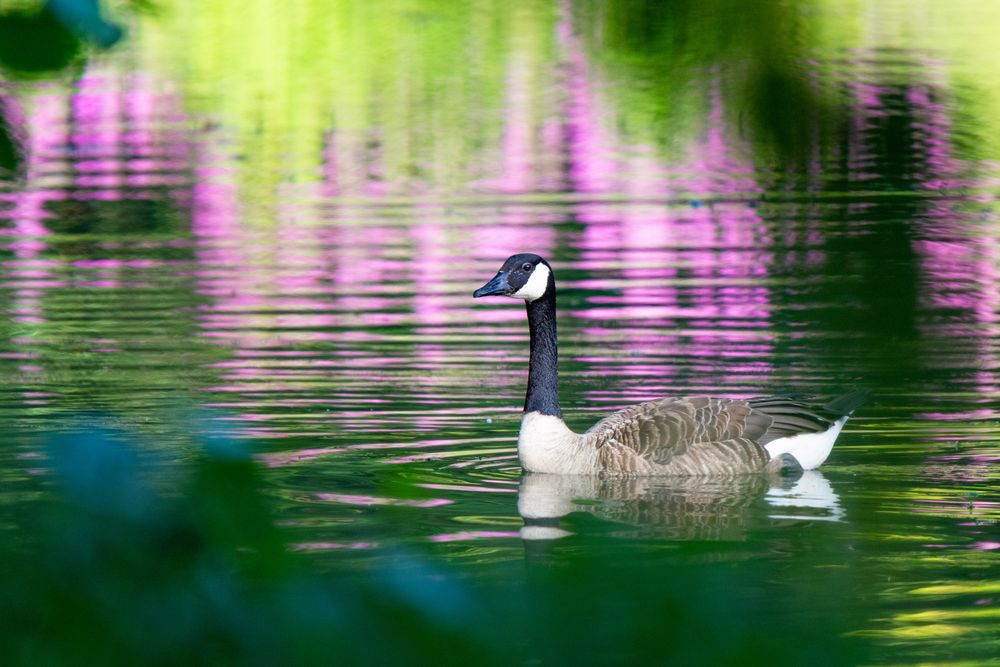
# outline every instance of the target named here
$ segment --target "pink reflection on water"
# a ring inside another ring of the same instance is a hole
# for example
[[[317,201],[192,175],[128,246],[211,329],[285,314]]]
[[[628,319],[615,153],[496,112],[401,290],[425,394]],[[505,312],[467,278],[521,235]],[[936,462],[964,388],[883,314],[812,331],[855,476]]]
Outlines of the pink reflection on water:
[[[356,541],[354,542],[303,542],[292,544],[291,549],[298,551],[313,551],[336,550],[367,550],[379,547],[379,543],[371,541]]]
[[[571,12],[568,1],[560,4],[561,15],[557,35],[566,54],[566,84],[567,100],[565,114],[570,184],[574,192],[613,192],[616,177],[619,173],[619,166],[612,158],[615,142],[605,125],[612,120],[598,87],[587,59],[582,41],[573,31]]]
[[[459,445],[468,445],[471,441],[465,437],[460,439],[433,439],[418,441],[408,441],[380,443],[369,443],[350,445],[349,449],[384,449],[417,448],[444,447]],[[478,443],[496,441],[506,441],[506,439],[490,439],[485,438],[472,441]],[[407,417],[416,417],[425,416],[428,411],[420,411],[420,414],[408,414]],[[364,417],[364,413],[356,413],[348,412],[346,416]],[[453,413],[452,409],[448,411],[449,415]],[[387,417],[393,415],[389,413]]]
[[[11,342],[28,348],[46,342],[48,320],[45,304],[50,290],[70,287],[88,289],[146,288],[149,284],[140,279],[121,280],[121,270],[128,269],[140,277],[143,270],[160,270],[163,264],[149,260],[86,260],[44,259],[51,234],[46,223],[54,217],[52,206],[65,202],[102,201],[171,197],[161,189],[166,186],[183,186],[188,184],[186,142],[170,128],[178,105],[172,94],[160,92],[153,78],[130,77],[92,64],[74,84],[44,83],[22,85],[20,101],[26,112],[20,114],[19,125],[24,127],[26,179],[16,191],[0,193],[4,205],[0,217],[12,220],[12,226],[0,229],[4,247],[12,251],[15,257],[4,265],[4,284],[12,289],[12,299],[7,310],[14,322],[31,325],[32,335]],[[41,354],[39,365],[22,365],[18,370],[26,376],[44,376],[47,355]],[[34,405],[45,404],[53,394],[28,390],[23,392],[25,402]],[[90,348],[94,352],[113,354],[120,351],[112,340]],[[81,225],[92,224],[84,216]]]
[[[58,107],[55,96],[42,95],[30,101],[31,113],[24,115],[19,108],[14,122],[24,124],[26,144],[26,187],[12,193],[0,192],[0,201],[10,206],[0,210],[0,219],[7,218],[13,221],[13,228],[0,228],[0,237],[10,237],[9,241],[3,238],[2,246],[12,251],[15,257],[3,263],[0,281],[4,287],[12,288],[10,301],[5,310],[12,322],[31,325],[32,336],[12,338],[12,343],[27,350],[11,353],[10,357],[23,360],[42,359],[44,355],[36,348],[41,341],[37,332],[46,322],[43,301],[47,289],[59,285],[59,281],[53,279],[53,263],[39,258],[48,246],[44,238],[49,234],[42,221],[47,217],[45,205],[59,196],[58,191],[34,185],[43,172],[44,164],[38,156],[38,151],[47,149],[47,142],[52,140],[52,134],[45,132],[46,125],[54,120]],[[43,380],[44,366],[34,363],[20,363],[17,368],[23,379],[20,393],[24,404],[31,406],[44,406],[49,404],[53,394],[39,390],[34,384]],[[6,98],[0,109],[9,116],[15,103],[13,98]]]
[[[942,412],[926,412],[916,413],[919,418],[934,421],[961,421],[997,419],[1000,415],[997,408],[982,408],[962,411],[944,413]],[[960,439],[957,435],[955,439]]]
[[[342,452],[345,448],[337,447],[305,449],[291,452],[265,454],[260,457],[267,467],[281,467],[311,461],[326,455]]]
[[[939,339],[959,337],[971,338],[982,342],[974,360],[952,355],[930,355],[931,362],[983,369],[975,386],[977,391],[995,398],[998,392],[995,372],[998,366],[989,342],[997,339],[1000,304],[1000,242],[995,235],[970,233],[982,225],[963,209],[970,191],[989,184],[979,182],[983,177],[973,177],[970,163],[957,156],[953,141],[955,132],[952,114],[955,107],[947,98],[949,87],[946,63],[925,56],[921,63],[923,79],[906,87],[854,82],[850,84],[855,100],[856,124],[851,142],[851,171],[873,168],[873,146],[879,140],[878,127],[872,120],[900,113],[887,105],[887,101],[899,96],[904,100],[913,138],[912,153],[916,161],[910,175],[920,188],[935,195],[955,193],[957,197],[929,197],[922,218],[914,221],[920,232],[913,244],[919,256],[923,280],[920,291],[923,307],[930,315],[922,318],[921,328],[928,337]],[[952,317],[938,315],[941,311],[955,313]],[[875,54],[861,53],[867,58]]]
[[[614,357],[580,356],[577,360],[592,360],[594,371],[628,375],[662,375],[669,370],[661,364],[644,364],[635,357],[666,350],[682,358],[719,358],[726,353],[727,377],[760,376],[770,372],[772,298],[766,281],[773,258],[772,240],[763,230],[763,223],[754,207],[731,201],[759,191],[752,165],[737,158],[724,130],[721,96],[716,89],[712,95],[708,129],[703,141],[690,152],[697,157],[676,169],[685,177],[671,177],[666,165],[657,163],[652,150],[639,148],[631,153],[632,168],[626,167],[625,172],[645,175],[627,180],[621,187],[628,203],[582,201],[575,205],[576,218],[585,223],[579,243],[582,252],[577,267],[608,278],[590,278],[573,286],[595,289],[614,289],[613,293],[590,296],[585,307],[571,312],[573,317],[596,324],[581,330],[588,340],[601,340],[606,330],[597,323],[609,321],[669,330],[681,328],[685,335],[662,335],[650,346],[639,334],[630,339],[629,327],[619,328],[614,346],[619,355],[630,357],[628,364],[614,363]],[[580,106],[574,119],[578,135],[600,137],[600,115]],[[731,348],[733,340],[745,340],[751,330],[758,344],[752,348]],[[578,146],[569,153],[573,162],[592,160],[593,156]],[[672,195],[683,201],[692,194],[704,202],[672,203]]]
[[[433,508],[451,504],[455,501],[442,498],[427,499],[423,500],[390,498],[361,495],[326,493],[317,493],[316,497],[323,501],[362,506],[403,506],[421,508]]]
[[[996,550],[1000,549],[1000,542],[984,541],[981,541],[970,544],[969,546],[974,549],[987,551]]]
[[[474,485],[452,484],[426,483],[421,483],[416,485],[426,489],[453,491],[495,493],[517,493],[517,488],[502,488]]]
[[[492,270],[504,244],[496,238],[503,229],[511,252],[523,249],[524,238],[532,238],[532,248],[545,252],[556,236],[553,227],[543,223],[548,212],[517,205],[504,207],[502,225],[456,225],[452,214],[440,204],[408,203],[401,207],[403,222],[379,213],[380,192],[367,190],[365,204],[347,206],[332,201],[310,209],[292,195],[276,215],[276,225],[260,230],[243,221],[236,190],[225,182],[238,169],[229,155],[206,156],[198,162],[212,172],[198,178],[193,205],[199,291],[212,300],[198,311],[203,335],[231,347],[235,358],[215,365],[223,371],[222,382],[210,390],[245,396],[247,400],[225,401],[226,405],[245,409],[245,418],[281,419],[280,409],[299,405],[320,390],[339,408],[319,415],[335,428],[358,431],[397,422],[394,416],[372,411],[402,393],[426,405],[446,402],[433,387],[455,379],[439,370],[450,362],[453,346],[441,340],[451,325],[464,323],[470,315],[471,297],[458,272],[468,272],[468,285],[482,278],[455,258],[477,253],[488,258]],[[336,137],[327,145],[327,180],[320,193],[344,192],[344,175]],[[407,428],[420,431],[439,429],[443,423],[434,410],[405,416]],[[395,343],[386,327],[405,327],[406,346]],[[404,443],[366,443],[358,447],[393,448],[431,445]],[[319,343],[321,348],[299,357],[282,353]],[[350,397],[329,387],[358,387]],[[280,427],[267,431],[270,438],[286,431]],[[498,317],[483,309],[484,319]]]
[[[953,193],[961,196],[928,197],[922,219],[918,220],[919,236],[913,243],[920,260],[922,286],[919,293],[924,314],[919,323],[922,335],[934,346],[948,340],[948,351],[927,356],[924,363],[934,368],[955,369],[961,372],[963,388],[979,394],[968,408],[949,415],[932,413],[924,416],[932,419],[953,420],[957,418],[979,420],[995,418],[997,400],[1000,395],[1000,362],[997,358],[995,341],[1000,337],[1000,239],[995,234],[977,233],[985,224],[968,209],[968,191],[989,186],[982,176],[974,175],[970,163],[958,157],[952,140],[955,132],[952,116],[955,105],[946,97],[949,86],[944,62],[926,60],[924,82],[911,85],[904,93],[909,112],[913,117],[914,153],[924,159],[914,177],[923,189],[934,195]],[[984,456],[967,456],[963,464],[962,477],[972,479],[989,477],[996,458],[983,451]],[[931,457],[931,467],[943,458]]]
[[[423,452],[384,460],[383,462],[387,464],[405,464],[451,458],[456,456],[455,452],[447,451],[437,451],[433,452]],[[471,465],[485,459],[476,459],[478,460],[467,462]],[[510,440],[505,438],[500,441],[510,445]],[[507,460],[516,458],[516,455],[508,455]],[[460,467],[457,463],[450,467]]]
[[[584,224],[579,243],[582,252],[576,267],[607,276],[588,279],[573,286],[614,292],[590,297],[585,307],[571,311],[573,317],[595,324],[581,329],[586,340],[606,340],[600,322],[635,323],[666,330],[689,326],[702,330],[693,336],[660,335],[651,348],[636,335],[630,340],[629,327],[618,328],[614,347],[618,354],[631,357],[628,364],[614,364],[615,356],[578,355],[577,359],[591,361],[594,371],[628,375],[662,375],[667,369],[661,364],[644,364],[633,356],[667,349],[681,357],[717,358],[734,337],[746,337],[741,330],[758,329],[761,345],[732,354],[728,362],[733,375],[768,374],[769,331],[772,302],[765,280],[773,258],[772,243],[755,209],[736,201],[761,192],[752,162],[737,156],[739,144],[726,134],[722,96],[718,83],[709,86],[709,111],[704,139],[686,152],[693,157],[671,169],[652,147],[632,146],[613,155],[622,142],[607,131],[615,112],[604,100],[597,76],[589,69],[583,45],[573,33],[568,2],[562,8],[559,37],[569,62],[567,79],[568,160],[573,189],[580,192],[619,192],[623,201],[580,200],[574,207],[575,218]]]
[[[0,197],[12,206],[0,215],[13,220],[13,228],[0,230],[0,234],[13,237],[3,245],[14,251],[15,259],[4,263],[3,285],[13,288],[12,300],[6,311],[13,315],[12,321],[35,325],[43,324],[45,320],[42,301],[46,289],[62,285],[52,278],[53,263],[38,258],[47,246],[45,238],[49,233],[42,222],[48,216],[44,208],[46,204],[59,196],[58,191],[31,187],[41,175],[45,165],[37,151],[45,150],[52,139],[52,132],[45,132],[45,124],[55,120],[58,109],[56,96],[41,95],[36,99],[30,100],[31,114],[18,114],[25,125],[26,150],[27,154],[26,175],[27,188],[11,193],[0,193]],[[10,99],[3,108],[7,109],[14,101]],[[29,344],[38,342],[29,338]]]
[[[415,250],[411,276],[413,287],[413,312],[420,324],[424,326],[448,323],[455,312],[450,296],[442,290],[456,265],[452,251],[452,246],[448,241],[449,231],[441,219],[441,208],[434,206],[418,206],[414,212],[417,219],[410,229],[410,234]]]
[[[520,538],[520,532],[516,531],[462,531],[454,533],[432,535],[429,539],[434,542],[445,543],[449,542],[485,539]]]
[[[532,250],[550,256],[576,240],[560,238],[557,224],[569,216],[555,208],[505,201],[481,208],[492,224],[470,224],[439,203],[407,202],[383,217],[378,211],[390,187],[380,176],[385,158],[379,141],[336,130],[327,134],[320,208],[308,209],[292,189],[275,215],[276,228],[256,229],[245,218],[233,177],[239,170],[234,156],[223,155],[210,139],[203,148],[193,202],[199,291],[212,300],[198,315],[205,336],[233,348],[238,362],[219,364],[225,375],[215,391],[248,396],[226,404],[245,406],[247,418],[279,419],[280,412],[269,407],[302,405],[311,392],[358,381],[349,374],[363,369],[366,383],[386,387],[387,396],[359,390],[351,410],[338,410],[329,418],[338,425],[352,429],[385,415],[360,413],[354,406],[378,407],[397,392],[435,402],[434,386],[455,381],[441,367],[464,362],[441,337],[473,317],[479,325],[470,334],[521,340],[486,324],[522,322],[524,313],[515,308],[472,308],[467,289],[494,270],[498,260],[515,251]],[[579,39],[573,35],[568,5],[564,5],[558,34],[567,66],[562,83],[566,105],[547,118],[537,118],[525,64],[515,57],[508,64],[506,115],[499,178],[485,183],[504,192],[524,192],[562,179],[543,170],[565,161],[572,190],[629,202],[581,201],[571,213],[582,223],[583,255],[574,268],[610,273],[622,294],[599,297],[569,315],[592,322],[595,330],[608,320],[627,320],[666,330],[689,323],[685,336],[662,335],[653,343],[634,326],[630,340],[616,346],[616,352],[629,353],[679,346],[684,355],[729,354],[733,373],[761,377],[769,372],[767,327],[772,307],[767,286],[768,240],[752,207],[724,202],[757,191],[751,165],[738,158],[723,131],[721,96],[714,90],[708,129],[691,162],[671,168],[651,146],[623,146],[615,131],[615,113]],[[394,352],[379,328],[413,326],[410,347]],[[322,343],[322,358],[270,356],[272,351]],[[417,430],[438,428],[437,416],[410,415],[407,423]],[[670,198],[691,199],[693,195],[716,203],[678,207]],[[621,371],[653,375],[665,366],[651,364]],[[580,355],[596,364],[613,365],[614,355]],[[362,194],[363,204],[351,205],[337,198]],[[610,281],[599,275],[592,286],[603,290]],[[455,257],[482,259],[469,268]],[[752,335],[756,345],[732,346]],[[540,140],[551,160],[537,154]],[[425,371],[403,375],[405,367]]]
[[[532,150],[532,128],[533,93],[538,87],[533,85],[533,66],[529,50],[514,47],[508,66],[505,89],[507,97],[504,133],[501,152],[503,163],[502,169],[501,188],[503,192],[524,192],[533,190],[535,183],[535,157]],[[516,31],[512,38],[516,40]]]

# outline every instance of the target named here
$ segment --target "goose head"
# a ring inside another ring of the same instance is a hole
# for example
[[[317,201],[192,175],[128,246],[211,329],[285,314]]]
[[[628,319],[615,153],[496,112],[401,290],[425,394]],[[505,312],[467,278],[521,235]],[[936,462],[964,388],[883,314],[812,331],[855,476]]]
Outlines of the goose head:
[[[494,295],[523,299],[527,302],[531,302],[543,296],[554,287],[551,268],[543,258],[535,254],[522,253],[513,255],[506,260],[492,279],[472,294],[475,298]]]

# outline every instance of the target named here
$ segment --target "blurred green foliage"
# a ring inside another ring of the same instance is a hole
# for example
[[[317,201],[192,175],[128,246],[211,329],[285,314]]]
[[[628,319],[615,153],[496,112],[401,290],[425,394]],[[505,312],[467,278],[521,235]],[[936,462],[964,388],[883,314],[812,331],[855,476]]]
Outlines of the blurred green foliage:
[[[526,543],[526,561],[501,567],[502,580],[491,583],[418,551],[371,553],[364,571],[346,567],[322,573],[308,567],[309,560],[286,549],[284,532],[274,524],[257,467],[239,443],[208,438],[203,453],[189,465],[169,465],[135,446],[125,434],[90,428],[60,436],[47,445],[48,472],[38,478],[41,486],[56,485],[45,501],[26,504],[0,540],[0,641],[5,665],[120,664],[524,664],[609,664],[635,661],[686,664],[845,664],[855,645],[838,638],[836,624],[817,627],[814,619],[781,630],[795,641],[780,638],[763,626],[774,611],[761,589],[765,582],[743,580],[738,569],[706,563],[677,571],[662,567],[633,567],[601,550],[573,547],[571,559],[560,558],[548,543]],[[813,654],[817,643],[830,644],[824,653]]]
[[[106,49],[121,40],[123,33],[122,27],[105,19],[99,0],[47,0],[43,2],[12,2],[0,4],[0,85],[5,80],[17,81],[45,78],[69,71],[71,75],[83,65],[87,56],[89,43]],[[0,180],[19,176],[23,169],[24,158],[13,118],[0,99]]]
[[[83,53],[83,40],[52,11],[47,4],[27,10],[0,13],[0,66],[8,78],[32,78],[51,74],[78,62]]]
[[[11,123],[7,118],[8,113],[5,102],[0,98],[0,180],[17,175],[23,167],[22,149]]]
[[[987,44],[973,57],[967,51],[983,41],[957,37],[987,30],[997,22],[993,3],[921,3],[911,11],[905,3],[761,0],[751,3],[728,0],[582,0],[571,3],[481,0],[446,3],[435,0],[240,2],[233,0],[179,0],[150,9],[147,0],[122,2],[142,37],[134,43],[140,67],[179,83],[189,109],[233,132],[249,188],[269,193],[281,181],[316,181],[326,160],[332,160],[342,186],[357,190],[359,173],[397,189],[463,185],[478,172],[513,129],[533,139],[525,145],[537,162],[546,150],[539,140],[566,93],[564,75],[554,65],[567,63],[578,50],[561,42],[562,27],[583,38],[594,89],[607,89],[608,122],[619,143],[657,145],[668,159],[677,162],[723,113],[731,134],[746,139],[761,170],[799,170],[805,160],[825,159],[842,147],[852,118],[860,113],[845,84],[842,66],[877,49],[910,49],[930,43],[943,61],[975,63],[972,73],[933,68],[920,74],[918,82],[937,86],[954,74],[961,113],[974,116],[975,139],[961,143],[965,150],[986,154],[994,139],[987,121],[994,117],[996,60]],[[9,79],[36,78],[78,69],[94,49],[115,44],[123,33],[97,0],[26,0],[0,6],[0,76]],[[859,27],[872,12],[889,14],[877,22],[899,31],[875,37]],[[901,83],[899,73],[891,68],[872,74],[872,82]],[[11,172],[10,152],[0,148],[0,166]]]
[[[165,5],[160,15],[145,21],[138,46],[152,70],[181,85],[187,108],[231,131],[247,201],[263,201],[261,216],[275,205],[277,182],[314,182],[328,160],[341,186],[353,194],[371,177],[395,192],[430,187],[464,189],[470,178],[485,178],[480,161],[484,151],[495,161],[510,113],[506,100],[517,96],[524,105],[519,129],[537,135],[548,113],[559,106],[559,93],[548,70],[554,60],[555,2],[474,0],[458,2],[435,0],[303,0],[293,3],[222,0],[184,0]],[[516,66],[524,75],[516,91],[510,87],[511,68]]]
[[[842,97],[822,85],[823,79],[805,65],[812,56],[819,26],[799,4],[776,0],[757,0],[750,4],[725,0],[614,0],[607,2],[588,0],[577,5],[592,57],[608,72],[627,134],[662,145],[683,146],[703,130],[702,123],[714,112],[713,105],[721,105],[732,127],[753,145],[755,158],[764,164],[794,166],[816,154],[817,149],[841,140],[851,112]]]

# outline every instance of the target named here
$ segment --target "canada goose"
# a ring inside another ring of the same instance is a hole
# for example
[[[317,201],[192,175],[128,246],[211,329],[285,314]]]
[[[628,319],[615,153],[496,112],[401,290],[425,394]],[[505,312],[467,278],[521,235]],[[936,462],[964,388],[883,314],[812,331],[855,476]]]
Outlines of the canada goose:
[[[764,397],[745,400],[709,397],[665,398],[632,406],[608,416],[581,435],[571,431],[562,418],[558,396],[558,357],[556,323],[556,289],[551,265],[538,255],[527,253],[510,256],[491,280],[473,293],[474,298],[496,295],[525,299],[530,333],[528,384],[517,450],[524,471],[563,474],[710,475],[742,473],[793,466],[811,470],[824,462],[850,413],[867,398],[867,391],[851,391],[821,406],[782,397]]]

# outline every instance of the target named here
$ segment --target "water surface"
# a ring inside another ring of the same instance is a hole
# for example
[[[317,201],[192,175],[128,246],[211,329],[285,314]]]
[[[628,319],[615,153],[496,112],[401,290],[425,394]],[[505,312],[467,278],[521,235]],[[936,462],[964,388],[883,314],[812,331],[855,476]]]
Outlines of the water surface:
[[[1000,543],[998,336],[1000,237],[996,206],[997,162],[967,139],[982,129],[967,109],[960,74],[972,65],[947,45],[821,49],[796,65],[823,79],[850,113],[848,125],[795,172],[769,165],[729,120],[738,102],[717,67],[698,72],[701,105],[684,118],[667,114],[661,143],[634,134],[636,101],[619,89],[621,72],[588,47],[592,19],[561,6],[506,15],[495,44],[465,50],[501,87],[478,97],[479,79],[436,81],[440,104],[386,98],[376,119],[338,98],[358,115],[310,116],[297,131],[278,123],[247,136],[244,119],[287,111],[282,96],[270,108],[235,111],[175,60],[144,64],[158,37],[138,35],[125,51],[93,59],[77,81],[26,84],[9,97],[24,123],[30,151],[25,184],[0,192],[1,414],[10,436],[0,455],[2,529],[15,540],[27,511],[50,494],[42,436],[76,423],[95,424],[138,442],[167,469],[198,457],[203,440],[223,436],[245,441],[263,470],[263,492],[301,560],[318,573],[381,571],[399,553],[418,553],[484,599],[508,586],[596,630],[576,646],[545,637],[519,656],[529,660],[693,659],[699,648],[678,637],[711,635],[721,661],[763,629],[778,633],[755,654],[793,665],[806,649],[786,646],[795,637],[821,647],[816,664],[972,664],[996,660],[999,581],[994,568]],[[860,385],[874,397],[849,423],[826,466],[799,479],[611,480],[522,476],[515,445],[526,373],[528,328],[519,302],[470,298],[509,253],[535,251],[551,260],[558,282],[562,402],[569,423],[582,430],[612,409],[670,394],[831,396]],[[894,17],[861,13],[876,33]],[[414,126],[426,129],[425,146],[409,135]]]

